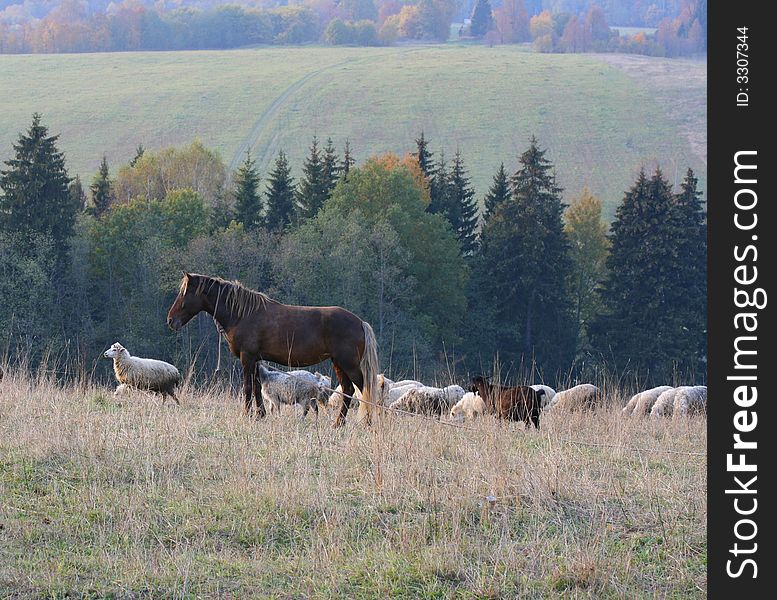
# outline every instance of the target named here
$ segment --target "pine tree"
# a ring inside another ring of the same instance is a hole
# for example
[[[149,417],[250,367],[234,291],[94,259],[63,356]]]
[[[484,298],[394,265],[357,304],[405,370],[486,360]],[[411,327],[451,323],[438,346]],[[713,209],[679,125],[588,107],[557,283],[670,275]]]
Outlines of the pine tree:
[[[294,201],[295,195],[295,188],[289,164],[285,153],[280,150],[273,169],[268,176],[266,195],[267,205],[267,212],[265,221],[267,229],[279,231],[283,229],[293,220],[295,213]]]
[[[31,125],[26,134],[20,135],[18,142],[13,144],[15,156],[4,162],[8,169],[0,171],[0,188],[4,193],[0,197],[0,231],[14,232],[27,237],[41,234],[51,237],[58,260],[65,261],[69,239],[73,232],[76,216],[80,208],[68,192],[70,180],[67,174],[64,154],[57,149],[58,135],[49,136],[47,128],[41,123],[41,115],[35,112]]]
[[[130,167],[134,167],[137,163],[143,156],[145,151],[143,145],[139,144],[136,150],[135,156],[133,158],[130,162]]]
[[[76,206],[82,211],[86,209],[87,198],[79,175],[74,178],[69,185],[68,190],[71,202]]]
[[[233,192],[235,200],[235,216],[238,221],[243,223],[246,231],[253,231],[262,225],[262,201],[258,189],[260,178],[255,167],[255,163],[250,156],[250,151],[247,151],[245,160],[236,173]]]
[[[347,179],[350,169],[355,165],[355,160],[352,155],[349,140],[346,139],[345,144],[343,160],[340,166],[340,171],[342,179]]]
[[[675,196],[659,168],[650,180],[642,171],[616,211],[616,218],[611,227],[611,251],[607,261],[609,276],[602,289],[604,312],[592,326],[594,343],[605,359],[618,369],[630,368],[657,381],[669,380],[676,368],[683,370],[695,368],[704,328],[705,282],[699,281],[704,270],[701,258],[707,251],[700,234],[703,224],[695,179],[691,172],[684,183],[682,193]],[[688,302],[686,294],[694,298]]]
[[[323,165],[324,181],[327,199],[328,199],[340,176],[341,168],[337,154],[331,138],[328,138],[326,147],[324,149]]]
[[[90,188],[92,200],[92,214],[98,218],[103,215],[110,205],[112,201],[112,184],[109,175],[109,169],[106,156],[104,155],[97,173],[94,177]]]
[[[450,189],[449,184],[449,175],[447,169],[447,164],[445,158],[444,151],[440,151],[437,163],[433,167],[429,181],[430,203],[426,211],[433,214],[444,214],[447,209]]]
[[[499,169],[493,179],[493,183],[485,197],[484,202],[485,211],[483,217],[484,221],[489,220],[498,207],[511,197],[510,185],[504,163],[501,163]]]
[[[467,256],[473,255],[477,248],[477,227],[478,223],[476,203],[474,199],[475,194],[463,163],[460,151],[457,148],[449,178],[449,189],[447,210],[445,215],[450,223],[459,241],[462,255]]]
[[[569,297],[567,289],[571,267],[562,219],[563,206],[550,162],[545,157],[545,151],[539,149],[536,139],[532,137],[530,148],[520,156],[520,169],[512,177],[513,195],[501,204],[484,224],[481,239],[481,250],[475,264],[473,278],[478,294],[478,307],[486,317],[483,321],[483,342],[498,352],[502,360],[531,362],[536,359],[539,366],[551,372],[568,367],[574,348],[574,335]]]
[[[420,137],[415,140],[417,151],[412,154],[417,159],[422,171],[427,178],[431,178],[433,174],[434,169],[432,161],[433,154],[428,149],[428,142],[425,138],[423,130],[421,132]]]
[[[470,30],[471,35],[477,37],[482,37],[493,28],[493,19],[492,8],[489,0],[477,0],[472,12]]]
[[[309,155],[303,165],[303,174],[297,192],[297,204],[300,215],[309,218],[315,216],[326,200],[328,196],[324,165],[318,145],[318,140],[314,135]]]

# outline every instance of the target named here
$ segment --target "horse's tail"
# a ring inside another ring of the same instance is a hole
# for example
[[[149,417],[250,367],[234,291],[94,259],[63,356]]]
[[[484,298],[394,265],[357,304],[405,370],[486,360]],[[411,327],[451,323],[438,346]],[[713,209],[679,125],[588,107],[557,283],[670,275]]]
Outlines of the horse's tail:
[[[379,365],[377,340],[370,324],[362,320],[365,344],[364,350],[360,362],[360,368],[362,375],[364,385],[361,391],[364,402],[360,402],[359,411],[359,420],[366,416],[368,424],[379,400],[379,394],[373,392],[378,391],[378,377]]]

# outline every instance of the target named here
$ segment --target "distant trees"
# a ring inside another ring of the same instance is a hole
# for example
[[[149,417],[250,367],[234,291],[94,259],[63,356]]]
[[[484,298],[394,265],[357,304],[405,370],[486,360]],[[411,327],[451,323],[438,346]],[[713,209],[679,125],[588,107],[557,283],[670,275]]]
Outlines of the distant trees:
[[[329,191],[329,184],[325,170],[325,166],[318,145],[318,138],[314,135],[308,156],[304,162],[302,168],[303,174],[298,186],[296,197],[297,209],[301,216],[310,218],[316,215],[328,197]]]
[[[125,165],[118,170],[114,186],[117,202],[127,202],[133,198],[140,197],[159,200],[165,197],[171,190],[189,188],[200,195],[207,204],[213,206],[224,193],[227,176],[226,166],[218,153],[205,147],[198,139],[187,146],[165,148],[156,152],[145,151],[134,160],[134,165]]]
[[[90,187],[92,203],[91,209],[95,217],[100,217],[109,207],[113,200],[112,187],[112,183],[110,179],[109,169],[107,161],[107,157],[104,154],[101,163],[97,173],[94,177]]]
[[[284,229],[293,221],[295,213],[295,185],[291,173],[291,169],[285,153],[281,150],[276,158],[273,169],[267,177],[266,200],[267,211],[265,219],[266,228],[275,231],[279,231]]]
[[[22,242],[39,236],[50,239],[59,262],[64,262],[77,215],[81,207],[69,192],[70,179],[67,173],[64,154],[57,147],[58,135],[49,135],[47,127],[43,125],[41,115],[35,112],[30,128],[13,145],[14,155],[4,163],[7,168],[0,170],[0,221],[0,231],[19,236]]]
[[[470,32],[472,36],[481,37],[493,28],[493,20],[492,7],[489,0],[476,0],[471,17]]]
[[[692,171],[688,174],[679,195],[674,195],[662,172],[658,168],[650,179],[642,171],[633,187],[626,194],[617,211],[610,238],[612,247],[607,259],[608,276],[602,288],[603,311],[598,315],[592,327],[593,342],[613,368],[620,370],[627,368],[649,376],[653,381],[669,381],[675,369],[685,372],[700,369],[704,354],[706,287],[702,282],[706,252],[704,217]]]
[[[423,133],[415,142],[415,154],[372,156],[356,167],[347,141],[342,159],[330,138],[321,150],[315,137],[301,179],[320,196],[302,215],[294,208],[300,198],[286,154],[280,151],[260,190],[259,174],[250,153],[232,176],[229,191],[222,186],[225,168],[216,154],[200,145],[142,152],[133,163],[118,168],[125,189],[139,192],[121,201],[99,201],[87,209],[81,180],[68,181],[62,154],[36,114],[31,129],[21,136],[0,177],[0,324],[12,342],[4,351],[35,348],[31,359],[76,340],[78,360],[95,360],[94,350],[120,337],[139,351],[164,356],[183,351],[212,367],[218,338],[209,321],[201,319],[182,336],[170,336],[163,321],[182,267],[240,279],[287,302],[344,305],[372,323],[380,339],[383,359],[395,369],[437,372],[446,354],[484,371],[497,356],[503,367],[529,366],[548,376],[594,366],[667,380],[675,372],[704,372],[706,348],[706,219],[696,176],[690,169],[675,192],[657,170],[651,179],[642,173],[619,207],[608,239],[601,217],[602,203],[586,189],[565,210],[552,162],[533,137],[511,177],[502,162],[486,195],[479,232],[473,189],[459,148],[448,163],[441,149],[433,158]],[[91,186],[95,198],[111,197],[111,178],[105,158]],[[192,187],[216,194],[211,202]]]
[[[546,151],[540,149],[536,139],[532,138],[529,147],[519,158],[520,167],[511,179],[512,195],[508,200],[498,204],[483,225],[480,241],[481,249],[476,261],[473,274],[478,302],[489,319],[481,333],[485,347],[497,352],[503,361],[530,364],[535,360],[551,373],[564,368],[571,360],[574,342],[568,284],[572,265],[568,253],[568,243],[563,230],[561,192],[555,181],[552,164],[545,158]]]

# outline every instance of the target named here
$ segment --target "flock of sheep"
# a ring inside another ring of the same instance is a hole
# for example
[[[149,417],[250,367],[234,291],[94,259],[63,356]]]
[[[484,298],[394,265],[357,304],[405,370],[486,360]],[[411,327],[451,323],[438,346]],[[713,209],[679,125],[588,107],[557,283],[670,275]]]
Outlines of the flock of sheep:
[[[484,377],[474,377],[469,392],[457,384],[441,388],[429,386],[414,380],[394,381],[380,374],[375,401],[391,410],[440,416],[446,415],[455,420],[473,419],[487,413],[495,414],[499,418],[524,422],[539,428],[540,411],[568,411],[593,409],[601,402],[603,394],[593,384],[581,384],[558,392],[545,385],[505,387],[491,384]],[[342,387],[332,390],[332,379],[328,376],[303,370],[283,371],[267,368],[260,364],[258,369],[262,398],[272,413],[278,413],[282,404],[300,405],[304,417],[311,409],[316,413],[323,407],[337,414],[343,401]],[[104,357],[113,359],[114,373],[119,383],[115,395],[121,394],[129,387],[160,393],[164,402],[168,395],[179,403],[174,391],[182,379],[177,367],[163,361],[134,357],[119,343],[115,343],[104,353]],[[660,386],[635,394],[622,410],[626,416],[678,417],[706,412],[707,393],[706,386]],[[352,402],[357,403],[361,397],[357,389]]]

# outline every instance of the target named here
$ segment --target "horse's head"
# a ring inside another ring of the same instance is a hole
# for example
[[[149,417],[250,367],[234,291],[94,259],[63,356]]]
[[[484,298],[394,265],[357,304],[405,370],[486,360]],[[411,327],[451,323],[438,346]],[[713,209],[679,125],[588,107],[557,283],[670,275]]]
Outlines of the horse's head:
[[[116,342],[109,349],[104,352],[104,357],[113,359],[118,357],[125,353],[129,354],[128,352],[120,343]]]
[[[167,319],[168,325],[174,330],[178,330],[185,325],[197,314],[204,309],[204,302],[203,295],[198,291],[197,276],[185,272],[176,298],[168,312]]]
[[[486,377],[479,375],[472,378],[471,383],[469,391],[477,393],[482,397],[486,398],[485,397],[492,386]]]

